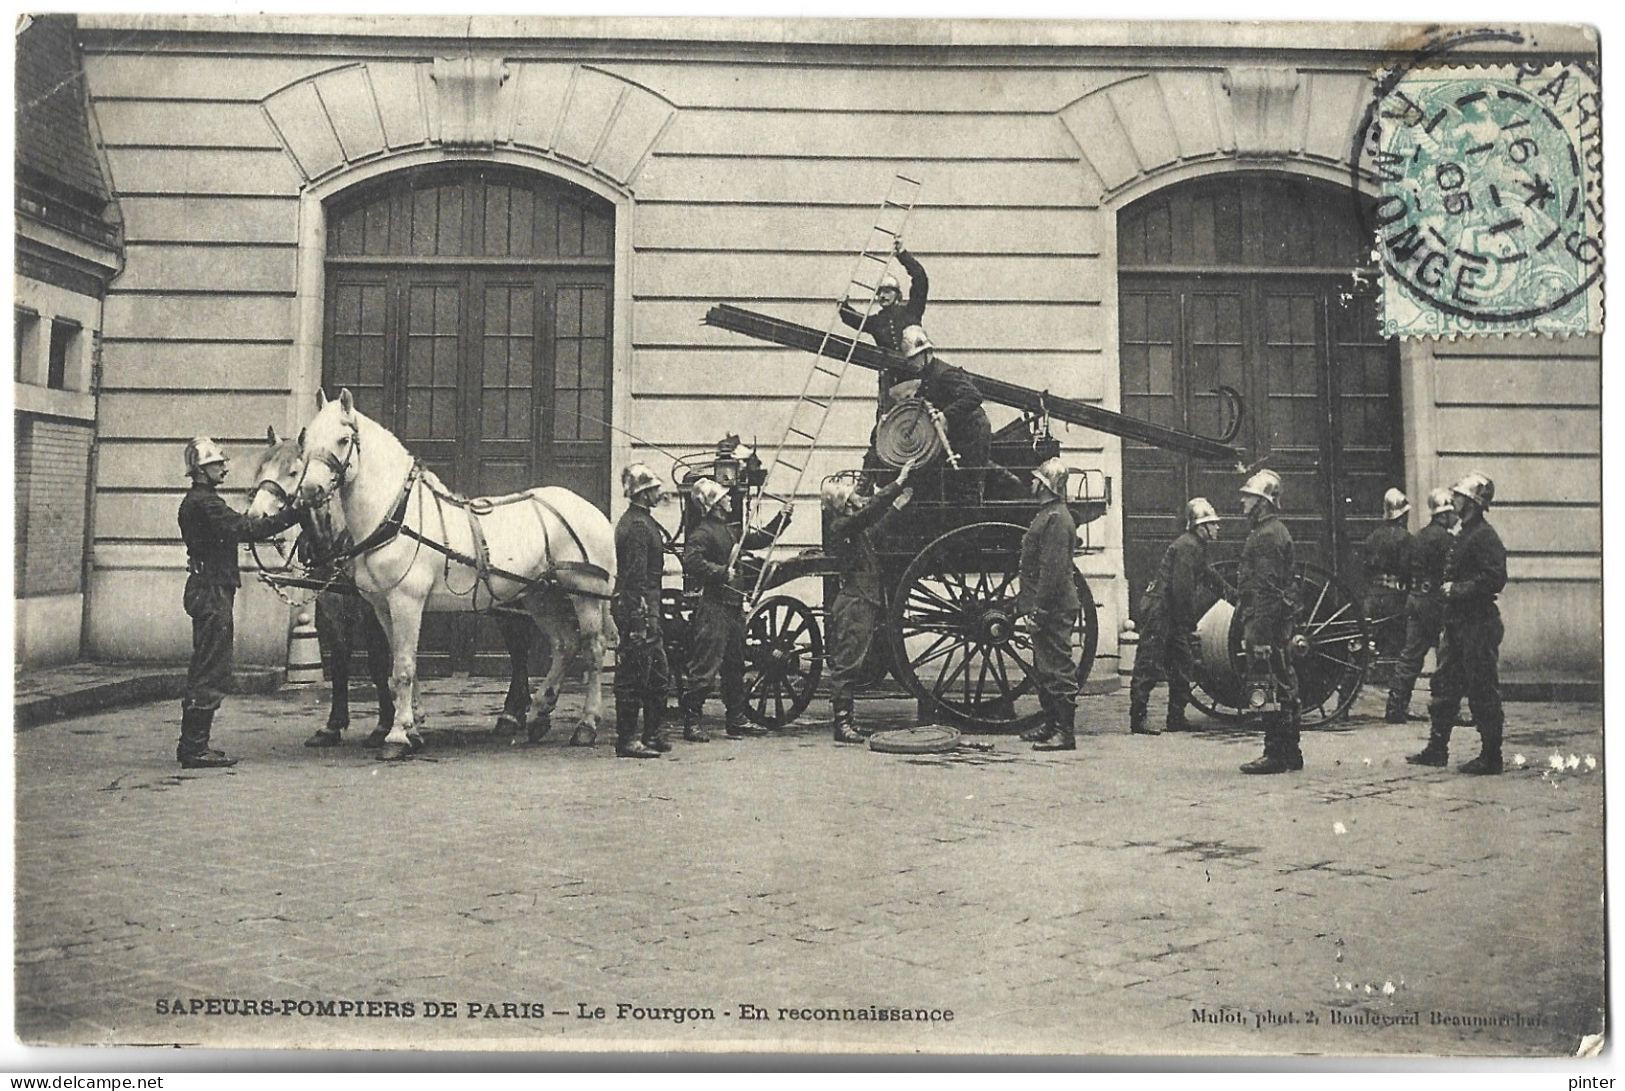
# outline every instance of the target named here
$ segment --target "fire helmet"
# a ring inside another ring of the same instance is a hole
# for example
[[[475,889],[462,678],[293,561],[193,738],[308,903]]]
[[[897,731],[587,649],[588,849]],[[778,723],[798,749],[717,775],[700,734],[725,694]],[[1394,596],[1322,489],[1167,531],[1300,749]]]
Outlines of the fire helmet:
[[[223,463],[227,461],[227,457],[217,442],[210,437],[201,435],[193,438],[186,444],[184,456],[186,472],[188,476],[194,475],[202,466],[214,463]]]
[[[1451,487],[1451,492],[1465,497],[1474,502],[1481,510],[1486,511],[1490,508],[1495,493],[1493,481],[1485,475],[1475,470],[1466,474]]]
[[[633,463],[622,469],[621,480],[624,496],[632,498],[647,490],[660,488],[660,481],[650,468],[642,463]]]
[[[727,489],[715,480],[709,477],[696,480],[692,487],[692,494],[695,504],[702,515],[707,514],[723,499],[728,495]]]
[[[876,287],[876,293],[889,288],[901,296],[901,290],[900,283],[896,276],[890,273],[886,273],[879,281]]]
[[[1192,530],[1203,524],[1219,522],[1220,518],[1212,504],[1203,497],[1196,497],[1188,501],[1184,510],[1184,521],[1186,530]]]
[[[1411,509],[1410,503],[1404,492],[1397,488],[1389,488],[1385,493],[1383,499],[1383,515],[1384,521],[1392,521],[1409,513]]]
[[[1056,497],[1065,497],[1065,485],[1069,472],[1065,464],[1058,458],[1050,458],[1039,465],[1032,472],[1032,477],[1038,481]]]
[[[1275,471],[1264,469],[1258,471],[1248,478],[1239,490],[1242,494],[1256,496],[1269,502],[1279,509],[1282,486],[1281,478]]]
[[[823,482],[821,489],[821,498],[824,509],[831,514],[841,514],[857,490],[857,482],[848,477],[830,477]]]
[[[923,351],[928,350],[934,350],[934,346],[922,326],[914,325],[906,328],[902,331],[901,338],[902,352],[905,358],[911,359]]]
[[[1428,495],[1428,506],[1430,517],[1452,510],[1451,495],[1451,489],[1440,487],[1432,490]]]

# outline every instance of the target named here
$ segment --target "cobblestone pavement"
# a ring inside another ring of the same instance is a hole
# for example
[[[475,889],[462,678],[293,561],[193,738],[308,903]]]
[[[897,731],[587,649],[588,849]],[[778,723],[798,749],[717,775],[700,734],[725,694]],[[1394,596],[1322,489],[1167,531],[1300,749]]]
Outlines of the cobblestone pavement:
[[[1603,990],[1601,707],[1512,704],[1507,752],[1527,764],[1496,779],[1407,766],[1426,729],[1380,724],[1378,696],[1365,694],[1352,722],[1306,735],[1303,774],[1248,779],[1235,771],[1258,747],[1251,734],[1215,724],[1190,735],[1128,736],[1124,694],[1085,699],[1076,754],[1041,755],[999,736],[992,752],[909,758],[832,745],[815,715],[773,739],[683,745],[662,761],[615,760],[606,736],[592,750],[566,747],[567,717],[541,746],[511,745],[484,734],[501,698],[491,680],[446,680],[428,684],[428,751],[407,763],[379,764],[351,738],[341,750],[306,750],[300,743],[321,716],[321,690],[232,699],[218,721],[214,740],[244,761],[232,771],[181,772],[172,759],[177,712],[169,702],[53,724],[17,735],[17,1032],[25,1042],[628,1049],[664,1041],[684,1048],[1072,1052],[1573,1053],[1582,1034],[1601,1030]],[[952,1022],[802,1021],[792,1008],[952,1009]],[[911,723],[908,703],[860,703],[863,719]],[[618,1006],[710,1010],[716,1017],[640,1018]],[[381,1002],[368,1014],[320,1014],[322,1001]],[[161,1014],[212,997],[237,1014]],[[1502,1019],[1502,1025],[1433,1024],[1433,1013]],[[1460,728],[1453,761],[1476,753],[1476,732]],[[1420,1025],[1349,1023],[1419,1012]],[[243,1014],[244,1001],[267,1002],[275,1014]],[[427,1003],[451,1002],[454,1018],[431,1015]]]

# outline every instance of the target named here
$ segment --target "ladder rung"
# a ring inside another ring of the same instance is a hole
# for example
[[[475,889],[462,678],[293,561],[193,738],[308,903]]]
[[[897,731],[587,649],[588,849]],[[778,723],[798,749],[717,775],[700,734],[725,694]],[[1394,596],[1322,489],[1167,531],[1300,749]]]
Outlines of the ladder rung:
[[[878,291],[877,287],[855,279],[849,282],[850,286],[861,288],[871,292]]]
[[[801,436],[816,443],[817,438],[817,434],[807,432],[792,425],[787,428],[788,432]]]
[[[898,174],[893,177],[907,183],[916,186],[922,185],[922,183],[907,176]]]
[[[814,365],[814,371],[820,372],[831,375],[840,376],[844,373],[840,370],[828,368],[819,363]]]
[[[860,260],[865,259],[882,264],[886,264],[890,261],[889,256],[870,253],[866,251],[860,255]]]
[[[883,201],[882,207],[889,207],[907,210],[912,206],[891,200],[889,197]]]
[[[872,229],[890,236],[897,237],[895,236],[899,233],[877,224]]]
[[[804,465],[799,465],[781,457],[776,457],[774,461],[777,464],[781,464],[789,467],[795,470],[799,473],[804,469]]]
[[[804,395],[803,400],[819,406],[827,410],[833,402],[833,398],[826,400]]]

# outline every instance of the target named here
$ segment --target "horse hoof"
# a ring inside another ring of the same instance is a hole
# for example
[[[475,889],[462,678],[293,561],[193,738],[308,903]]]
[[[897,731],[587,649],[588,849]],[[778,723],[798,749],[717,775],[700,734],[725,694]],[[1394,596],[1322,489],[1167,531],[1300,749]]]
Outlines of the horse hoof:
[[[424,748],[425,744],[424,740],[421,734],[417,732],[408,732],[408,745],[410,750],[415,751]]]
[[[536,744],[542,742],[551,730],[551,721],[547,718],[543,718],[530,723],[527,728],[527,741],[532,744]]]
[[[376,759],[380,761],[399,761],[407,759],[411,754],[412,748],[405,744],[385,743],[380,749]]]
[[[342,737],[339,729],[329,727],[318,730],[305,740],[304,746],[310,748],[327,748],[341,745]]]
[[[499,737],[509,737],[515,735],[522,725],[519,718],[508,712],[504,712],[498,716],[492,731],[493,735]]]
[[[378,748],[384,744],[390,731],[381,728],[373,731],[363,740],[361,745],[365,748],[374,749]]]
[[[576,728],[570,740],[570,745],[590,747],[596,744],[596,729],[583,725]]]

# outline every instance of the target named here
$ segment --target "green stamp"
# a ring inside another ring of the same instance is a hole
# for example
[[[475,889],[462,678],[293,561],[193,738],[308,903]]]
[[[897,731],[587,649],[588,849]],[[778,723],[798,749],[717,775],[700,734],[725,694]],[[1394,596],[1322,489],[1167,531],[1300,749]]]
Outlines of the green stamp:
[[[1376,253],[1383,271],[1383,333],[1405,337],[1521,333],[1581,335],[1602,331],[1601,101],[1593,75],[1574,65],[1422,68],[1402,74],[1379,103],[1365,148],[1366,167],[1381,183],[1373,211]]]

